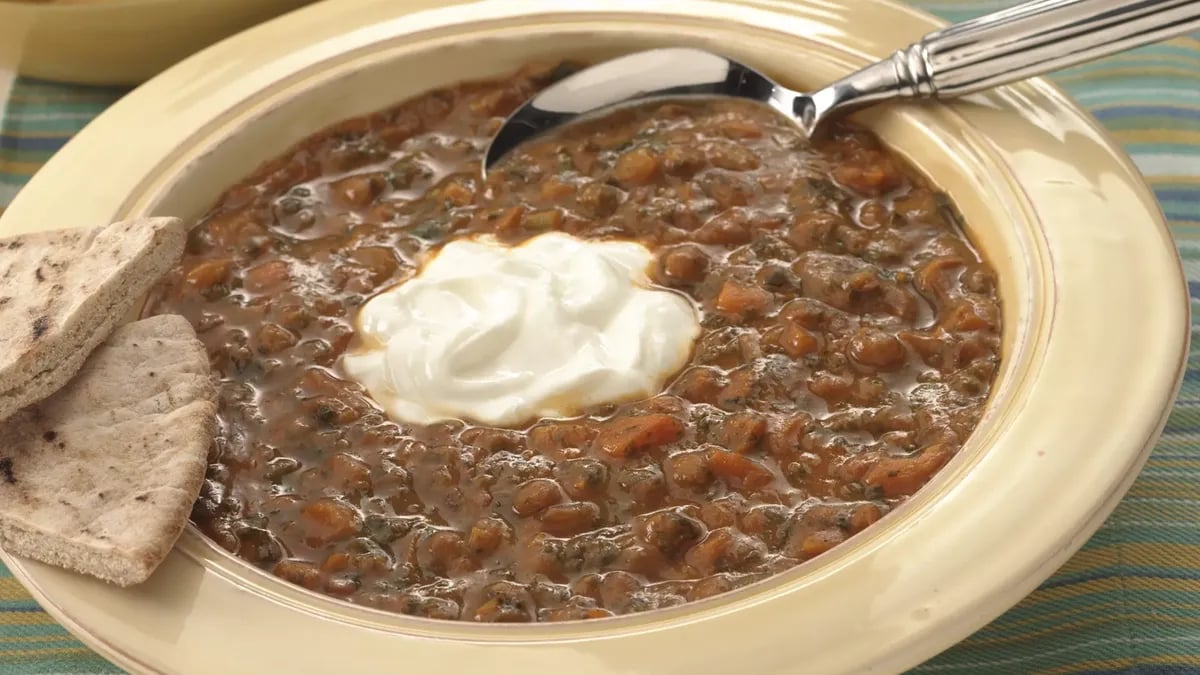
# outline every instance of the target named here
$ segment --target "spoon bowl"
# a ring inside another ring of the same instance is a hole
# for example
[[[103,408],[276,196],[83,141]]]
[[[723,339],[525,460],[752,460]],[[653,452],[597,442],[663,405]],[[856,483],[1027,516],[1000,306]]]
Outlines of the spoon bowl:
[[[800,95],[779,85],[761,73],[732,59],[695,48],[665,48],[634,53],[613,59],[582,70],[555,83],[526,102],[508,118],[493,138],[485,154],[485,167],[491,167],[511,150],[525,141],[562,125],[621,106],[658,99],[722,96],[750,99],[770,104],[789,116],[793,115],[792,102]]]
[[[810,94],[785,88],[754,68],[717,54],[694,48],[665,48],[634,53],[594,65],[554,83],[521,106],[505,121],[488,146],[482,168],[484,173],[520,143],[564,124],[623,105],[657,99],[704,96],[723,96],[750,99],[769,105],[795,121],[807,135],[812,135],[824,121],[840,113],[894,98],[943,98],[963,95],[1063,68],[1200,29],[1200,3],[1193,0],[1036,0],[937,31],[893,55]]]

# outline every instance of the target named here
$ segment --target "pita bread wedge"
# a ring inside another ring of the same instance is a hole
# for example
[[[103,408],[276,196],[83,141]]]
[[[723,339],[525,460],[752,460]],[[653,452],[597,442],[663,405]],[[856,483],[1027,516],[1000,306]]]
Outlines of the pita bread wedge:
[[[120,222],[98,228],[35,233],[0,240],[0,420],[58,390],[77,372],[92,350],[103,341],[156,281],[180,259],[187,235],[183,222],[173,218],[152,218]]]
[[[120,327],[96,349],[75,378],[56,394],[0,423],[0,547],[11,553],[90,575],[123,586],[144,582],[163,560],[182,531],[202,483],[215,422],[216,396],[206,352],[189,323],[180,316],[163,314]]]

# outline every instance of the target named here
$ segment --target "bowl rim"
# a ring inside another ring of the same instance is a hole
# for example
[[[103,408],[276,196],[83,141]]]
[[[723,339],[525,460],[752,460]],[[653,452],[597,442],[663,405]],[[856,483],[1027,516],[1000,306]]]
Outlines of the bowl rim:
[[[947,639],[962,636],[996,614],[995,606],[1013,602],[1048,574],[1084,541],[1084,537],[1096,528],[1118,500],[1135,476],[1151,445],[1165,421],[1170,402],[1178,388],[1189,335],[1187,316],[1190,310],[1183,284],[1182,268],[1172,246],[1168,255],[1164,255],[1162,236],[1169,247],[1170,238],[1161,214],[1127,157],[1117,149],[1093,120],[1068,101],[1062,93],[1044,81],[1034,81],[1015,88],[1007,88],[995,96],[1028,97],[1035,93],[1055,105],[1055,116],[1073,119],[1077,131],[1086,132],[1088,141],[1106,149],[1112,162],[1109,170],[1123,174],[1123,184],[1130,192],[1131,208],[1140,208],[1146,218],[1155,220],[1160,241],[1142,243],[1144,254],[1173,268],[1162,270],[1154,276],[1153,283],[1161,292],[1173,287],[1179,307],[1162,309],[1170,316],[1158,317],[1180,331],[1173,340],[1176,350],[1166,350],[1159,366],[1160,372],[1154,393],[1166,402],[1155,411],[1140,411],[1139,417],[1138,443],[1126,440],[1124,450],[1117,457],[1123,461],[1111,471],[1101,499],[1092,499],[1082,511],[1083,519],[1064,537],[1047,537],[1054,540],[1053,545],[1044,545],[1036,561],[1027,561],[1034,565],[1019,587],[992,589],[992,595],[1000,593],[1009,599],[997,603],[994,597],[987,598],[989,607],[986,611],[977,611],[968,619],[949,622],[956,624],[953,631],[943,633],[938,640],[919,636],[920,630],[908,629],[913,637],[905,655],[875,655],[866,661],[858,662],[894,665],[905,663],[910,665],[948,645]],[[148,671],[154,668],[153,664],[144,663],[126,649],[120,649],[98,636],[95,631],[75,621],[61,599],[62,594],[44,580],[55,578],[37,565],[3,556],[15,574],[35,595],[47,610],[93,647],[97,647],[111,659],[133,669]],[[46,210],[46,198],[64,172],[67,162],[82,158],[107,142],[89,127],[62,152],[66,159],[55,157],[44,176],[40,174],[22,194],[0,221],[0,232],[5,231],[5,226],[20,227],[18,220]],[[238,47],[247,48],[251,37],[278,35],[292,23],[301,21],[293,15],[257,28],[225,45],[206,51],[155,79],[152,84],[160,88],[181,82],[189,71]],[[691,603],[681,612],[678,623],[684,624],[697,619],[687,616],[703,612],[711,614],[710,618],[769,601],[756,591],[752,593],[738,593],[716,599],[697,610],[702,603]],[[222,567],[220,556],[213,556],[202,548],[216,549],[206,540],[200,540],[193,531],[182,539],[178,548],[207,567],[217,577],[231,574],[236,577],[232,582],[255,587],[257,582],[247,580],[242,569],[231,571]],[[751,8],[767,12],[793,12],[814,11],[770,0],[726,0],[713,2],[688,3],[693,8],[706,8],[715,12],[718,7],[734,7]],[[297,600],[291,588],[271,588],[283,584],[273,578],[255,591],[267,598],[283,603],[294,602],[320,615],[324,614],[321,602],[303,596]],[[604,14],[634,11],[633,4],[641,5],[640,11],[684,12],[679,3],[665,1],[643,3],[621,2],[608,3]],[[647,616],[647,620],[605,620],[634,626],[638,632],[671,630],[672,626],[661,625],[667,620],[660,611]],[[136,111],[132,104],[122,102],[103,115],[101,124],[114,125],[133,119]],[[940,23],[911,9],[892,4],[889,0],[876,0],[875,4],[883,11],[915,17],[931,28]],[[347,6],[346,2],[332,2],[307,8],[296,13],[316,24],[319,17],[332,17],[335,8]],[[117,210],[127,212],[150,207],[140,196],[146,191],[154,192],[143,182]],[[562,640],[570,642],[596,637],[580,636],[575,628],[558,631]],[[847,546],[840,559],[856,554],[861,560],[866,543]],[[809,581],[817,574],[816,569],[832,569],[836,559],[823,556],[819,566],[813,566]],[[948,493],[960,490],[960,484],[947,478],[935,490]],[[517,636],[485,632],[488,639],[515,644]],[[359,625],[387,632],[388,626],[365,618]],[[473,12],[496,7],[497,0],[472,5]],[[823,3],[826,10],[832,8],[845,10],[844,2]],[[602,13],[594,8],[581,10],[562,8],[562,12],[589,11],[593,14]],[[429,634],[444,637],[445,631],[430,629]],[[537,637],[543,641],[554,640],[548,633]],[[531,6],[550,5],[549,0],[531,3]],[[1050,291],[1057,291],[1058,279],[1054,279]],[[960,474],[967,468],[960,462],[956,472]],[[925,618],[913,617],[917,624],[926,623]],[[883,537],[883,529],[873,538],[876,542]],[[1061,242],[1048,242],[1047,247],[1061,246]],[[893,523],[893,530],[904,527],[903,523]],[[159,158],[159,165],[170,163],[168,159]],[[987,593],[977,593],[978,599],[983,600]],[[932,491],[924,501],[935,499]],[[948,621],[946,617],[939,617],[944,626]],[[1064,254],[1055,248],[1050,254]],[[1037,199],[1027,194],[1027,198],[1036,203]],[[931,484],[921,494],[936,487]],[[238,562],[238,568],[251,569]],[[393,13],[398,16],[403,13],[398,10]],[[698,17],[700,9],[693,9]],[[1018,192],[1025,185],[1018,184]]]

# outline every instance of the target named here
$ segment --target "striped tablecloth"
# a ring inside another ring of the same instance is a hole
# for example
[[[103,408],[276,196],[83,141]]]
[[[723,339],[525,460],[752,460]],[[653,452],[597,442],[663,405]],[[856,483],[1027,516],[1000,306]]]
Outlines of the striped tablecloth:
[[[1200,674],[1200,345],[1194,345],[1182,393],[1171,414],[1165,435],[1132,490],[1098,534],[1052,578],[1019,605],[969,639],[915,670],[919,673],[1075,673]],[[1200,36],[1191,36],[1059,73],[1054,78],[1104,123],[1131,154],[1152,185],[1170,221],[1188,273],[1194,305],[1200,297]],[[65,86],[18,79],[12,80],[0,63],[0,210],[54,151],[123,93],[119,90]],[[37,606],[19,584],[0,565],[0,674],[121,672],[77,642]],[[1010,0],[920,0],[916,4],[954,22],[1014,3]]]

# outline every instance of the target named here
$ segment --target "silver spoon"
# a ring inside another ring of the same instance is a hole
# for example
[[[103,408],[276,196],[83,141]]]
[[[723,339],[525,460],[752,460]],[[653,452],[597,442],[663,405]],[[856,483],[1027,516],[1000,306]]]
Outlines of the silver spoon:
[[[522,142],[581,117],[620,105],[650,99],[689,96],[730,96],[763,102],[793,118],[809,136],[825,121],[836,114],[893,98],[945,98],[963,95],[1049,72],[1200,29],[1200,0],[1035,0],[928,34],[920,41],[811,94],[789,90],[744,64],[709,52],[688,48],[669,48],[639,52],[591,66],[548,87],[517,110],[503,123],[486,150],[484,171]]]

